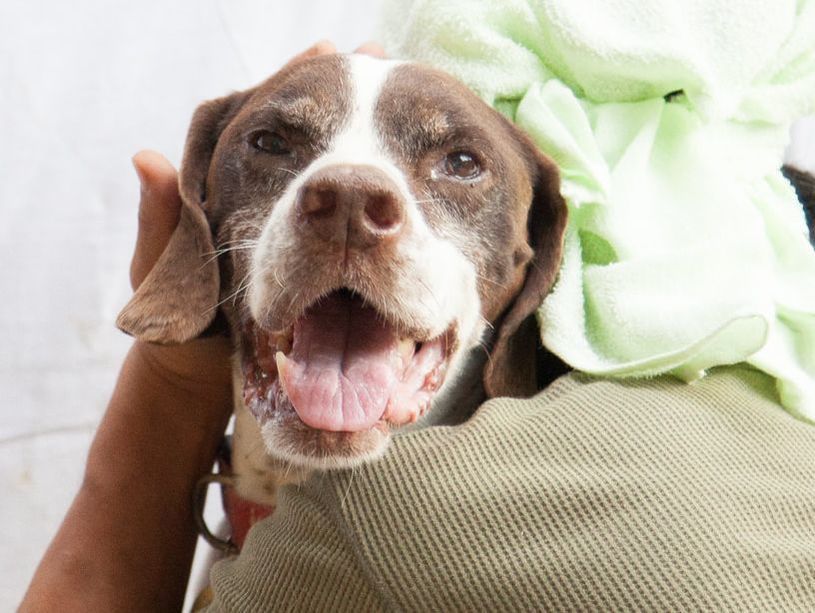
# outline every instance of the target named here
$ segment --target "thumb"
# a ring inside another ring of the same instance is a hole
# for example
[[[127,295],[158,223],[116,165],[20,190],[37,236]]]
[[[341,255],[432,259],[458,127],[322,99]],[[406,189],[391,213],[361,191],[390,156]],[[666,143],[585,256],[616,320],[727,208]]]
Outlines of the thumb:
[[[141,194],[138,215],[138,233],[130,270],[131,285],[135,291],[155,264],[167,245],[179,219],[181,207],[181,200],[178,188],[178,178],[176,170],[166,158],[157,152],[146,150],[136,154],[132,160],[141,185]]]

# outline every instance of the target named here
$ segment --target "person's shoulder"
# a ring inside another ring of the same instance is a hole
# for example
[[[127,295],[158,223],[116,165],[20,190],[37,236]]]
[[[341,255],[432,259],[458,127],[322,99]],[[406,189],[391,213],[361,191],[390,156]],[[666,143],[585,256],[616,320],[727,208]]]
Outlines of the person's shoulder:
[[[496,398],[485,403],[468,421],[456,426],[434,426],[397,436],[385,456],[369,466],[318,474],[300,487],[288,486],[281,492],[278,512],[250,533],[251,548],[229,569],[238,585],[265,585],[259,573],[282,585],[307,582],[312,593],[342,610],[349,590],[384,608],[411,610],[514,610],[536,608],[624,608],[722,608],[726,603],[747,602],[758,611],[777,597],[791,602],[815,604],[815,587],[805,579],[815,571],[815,559],[800,563],[801,546],[815,548],[815,515],[811,511],[811,475],[815,472],[815,430],[780,409],[772,380],[753,368],[720,368],[692,385],[667,377],[626,381],[568,374],[531,399]],[[774,548],[772,557],[754,555],[766,545]],[[749,544],[733,537],[737,534],[752,534]]]
[[[742,580],[779,588],[796,549],[783,549],[768,570],[751,558],[751,552],[731,542],[733,531],[757,531],[764,539],[791,545],[804,524],[815,527],[802,491],[815,468],[815,430],[780,409],[772,379],[748,366],[716,369],[705,378],[691,385],[670,377],[634,380],[609,380],[571,373],[531,399],[490,399],[463,425],[428,428],[397,437],[383,459],[370,466],[314,478],[299,494],[319,498],[383,600],[401,609],[432,610],[450,602],[470,611],[486,605],[517,610],[546,603],[549,608],[592,604],[574,594],[600,594],[599,580],[618,584],[602,596],[615,608],[649,601],[654,607],[687,605],[669,586],[678,581],[693,598],[720,605]],[[740,570],[698,580],[720,562],[721,550],[733,549],[726,557]],[[690,557],[689,572],[679,580],[668,570]],[[656,555],[666,567],[655,567]],[[778,481],[781,466],[788,474]]]

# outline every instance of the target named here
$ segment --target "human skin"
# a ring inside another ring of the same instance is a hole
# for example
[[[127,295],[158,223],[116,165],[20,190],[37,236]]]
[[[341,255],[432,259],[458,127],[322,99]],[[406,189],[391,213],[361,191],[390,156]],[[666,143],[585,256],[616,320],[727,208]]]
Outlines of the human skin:
[[[196,481],[210,470],[231,409],[230,346],[226,337],[215,337],[166,348],[136,341],[126,357],[114,391],[89,452],[82,484],[57,534],[43,557],[21,606],[22,611],[178,610],[181,606],[196,540],[192,511],[192,489]],[[131,269],[132,285],[137,287],[161,253],[177,223],[180,207],[175,169],[159,154],[141,151],[133,160],[142,184],[138,238]]]
[[[232,407],[230,359],[231,347],[227,337],[210,337],[171,347],[134,342],[124,362],[111,399],[91,445],[81,487],[37,569],[19,610],[24,611],[157,611],[181,609],[196,541],[191,492],[199,478],[210,471]],[[159,153],[142,151],[132,159],[141,183],[138,235],[130,272],[132,288],[138,287],[164,250],[179,219],[181,205],[175,168]],[[291,62],[336,51],[331,43],[320,42],[294,58]],[[380,46],[368,42],[356,52],[383,56]]]

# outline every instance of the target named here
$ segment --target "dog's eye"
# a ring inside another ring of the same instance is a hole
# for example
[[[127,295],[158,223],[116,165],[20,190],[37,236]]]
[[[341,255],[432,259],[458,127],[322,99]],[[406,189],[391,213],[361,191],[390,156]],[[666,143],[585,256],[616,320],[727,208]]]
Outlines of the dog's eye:
[[[254,133],[250,138],[250,142],[255,149],[274,155],[285,155],[291,152],[288,143],[284,137],[275,132],[265,130]]]
[[[446,175],[461,179],[473,179],[481,174],[481,167],[475,155],[465,151],[456,151],[447,155],[443,163],[443,169]]]

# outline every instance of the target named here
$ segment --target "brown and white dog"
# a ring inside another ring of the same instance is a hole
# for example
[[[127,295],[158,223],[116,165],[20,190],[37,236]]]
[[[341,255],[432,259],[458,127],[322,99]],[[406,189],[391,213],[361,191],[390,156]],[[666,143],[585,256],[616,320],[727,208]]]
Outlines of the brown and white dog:
[[[193,117],[180,175],[183,215],[166,251],[119,317],[118,326],[142,340],[176,344],[196,337],[211,325],[219,308],[225,316],[235,345],[236,428],[233,461],[240,495],[261,502],[271,502],[286,465],[308,470],[347,467],[377,458],[385,451],[393,428],[408,424],[443,404],[472,410],[484,395],[530,395],[536,391],[534,311],[551,287],[559,266],[566,211],[555,166],[516,128],[452,77],[422,66],[354,55],[329,55],[293,64],[254,88],[202,104]]]

